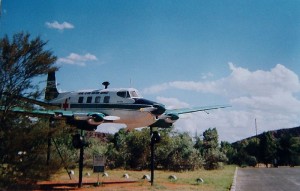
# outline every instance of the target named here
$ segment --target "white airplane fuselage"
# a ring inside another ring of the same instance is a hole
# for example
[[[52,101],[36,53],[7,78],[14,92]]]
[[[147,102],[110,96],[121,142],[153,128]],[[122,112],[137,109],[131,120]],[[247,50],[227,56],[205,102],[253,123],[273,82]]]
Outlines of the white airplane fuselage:
[[[155,102],[148,100],[142,98],[139,94],[137,90],[133,88],[121,88],[119,89],[108,89],[88,91],[73,92],[69,92],[61,93],[54,99],[49,102],[50,103],[61,107],[62,110],[74,112],[77,118],[86,118],[86,114],[88,111],[91,115],[99,113],[108,116],[104,122],[105,123],[110,122],[124,124],[126,125],[128,129],[131,129],[139,127],[146,127],[156,122],[157,120],[157,115],[164,113],[164,106]],[[163,111],[157,114],[153,113],[153,106],[161,107]],[[82,111],[82,115],[80,114]]]
[[[101,90],[85,91],[59,93],[56,86],[55,71],[50,71],[48,75],[44,101],[36,100],[20,96],[16,96],[16,98],[44,107],[44,109],[29,110],[18,107],[11,108],[10,112],[23,113],[27,115],[46,117],[52,122],[55,120],[65,120],[66,124],[82,130],[95,131],[99,125],[106,123],[112,123],[125,124],[128,129],[147,127],[169,128],[180,118],[179,115],[196,112],[212,110],[222,108],[231,107],[228,105],[222,105],[195,107],[172,109],[166,109],[164,105],[141,97],[136,89],[130,88],[108,89],[109,82],[102,82],[105,88]],[[0,106],[0,111],[4,110],[2,106]]]
[[[71,125],[83,130],[95,130],[97,126],[106,123],[114,123],[125,124],[129,130],[130,129],[144,127],[155,127],[168,128],[179,119],[179,115],[194,112],[211,110],[221,108],[230,107],[225,105],[186,108],[167,110],[164,105],[144,98],[140,96],[137,90],[133,88],[123,88],[113,89],[107,88],[110,82],[102,82],[105,88],[101,90],[71,92],[59,93],[56,86],[55,70],[48,73],[47,84],[45,94],[45,102],[36,101],[32,102],[46,107],[51,106],[60,107],[56,110],[50,109],[42,111],[28,111],[16,109],[16,112],[30,113],[34,115],[50,116],[50,120],[55,119],[65,119],[67,124]]]

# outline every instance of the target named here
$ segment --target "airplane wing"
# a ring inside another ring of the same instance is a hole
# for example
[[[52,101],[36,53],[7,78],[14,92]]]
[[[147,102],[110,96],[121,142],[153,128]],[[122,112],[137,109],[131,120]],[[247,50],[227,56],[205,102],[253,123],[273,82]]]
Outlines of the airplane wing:
[[[71,117],[73,116],[73,112],[69,111],[59,110],[29,110],[17,107],[15,107],[9,110],[11,112],[27,114],[35,116],[45,116],[57,118],[60,117]]]
[[[172,113],[181,114],[191,113],[195,112],[204,111],[213,110],[222,108],[231,107],[230,105],[213,105],[215,106],[210,106],[194,107],[190,108],[174,109],[168,110],[164,113],[168,114]]]
[[[106,122],[111,122],[121,119],[117,116],[110,116],[102,113],[96,112],[78,112],[62,110],[58,109],[59,110],[29,110],[17,107],[16,107],[9,110],[11,112],[20,113],[33,116],[47,117],[51,117],[54,119],[66,119],[67,124],[73,125],[81,129],[86,130],[95,130],[97,127],[99,125]]]
[[[228,105],[214,105],[216,106],[212,106],[194,107],[190,108],[172,109],[166,110],[165,113],[159,116],[157,121],[153,124],[152,123],[151,127],[155,127],[168,128],[172,126],[174,122],[175,122],[179,119],[179,115],[184,114],[197,112],[201,111],[205,111],[223,108],[230,107],[232,106]]]

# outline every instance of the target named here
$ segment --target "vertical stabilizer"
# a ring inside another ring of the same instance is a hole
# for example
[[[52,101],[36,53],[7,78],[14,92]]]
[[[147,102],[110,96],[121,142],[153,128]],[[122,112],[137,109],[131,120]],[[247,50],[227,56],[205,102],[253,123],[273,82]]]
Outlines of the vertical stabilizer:
[[[55,71],[52,71],[48,73],[47,84],[45,94],[45,100],[48,101],[49,101],[56,98],[59,94],[59,93],[56,86],[56,82]]]

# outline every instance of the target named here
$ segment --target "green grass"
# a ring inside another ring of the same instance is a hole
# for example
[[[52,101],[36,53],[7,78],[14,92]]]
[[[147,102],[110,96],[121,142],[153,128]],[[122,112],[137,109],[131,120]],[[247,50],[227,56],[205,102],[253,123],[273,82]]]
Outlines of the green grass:
[[[229,165],[219,170],[202,170],[177,172],[156,170],[154,176],[154,184],[152,187],[147,181],[143,181],[142,177],[147,174],[150,175],[150,171],[132,171],[119,169],[117,170],[107,170],[109,177],[102,177],[102,172],[100,175],[100,181],[122,181],[126,180],[123,176],[126,172],[131,177],[127,180],[136,180],[140,182],[137,183],[138,190],[181,190],[179,191],[188,190],[216,191],[224,191],[229,190],[232,183],[235,170],[236,166]],[[92,169],[84,169],[83,175],[83,182],[93,181],[97,180],[98,174],[96,173],[92,173]],[[62,171],[54,176],[52,180],[61,181],[67,181],[69,178],[65,171]],[[169,180],[169,176],[174,175],[177,177],[177,180]],[[196,178],[201,178],[205,181],[202,183],[197,183]],[[78,169],[75,173],[74,179],[78,180]],[[85,176],[86,172],[90,172],[91,176],[89,177]],[[122,190],[126,190],[125,188]]]
[[[177,172],[168,172],[164,171],[160,172],[160,171],[156,172],[156,178],[158,182],[162,181],[169,181],[168,178],[170,175],[174,175],[178,178],[174,183],[174,184],[178,184],[191,185],[200,187],[205,188],[208,190],[229,190],[232,183],[235,170],[236,166],[225,166],[224,169],[216,170],[199,170],[195,171]],[[205,181],[202,183],[197,183],[196,180],[197,178],[201,178]]]

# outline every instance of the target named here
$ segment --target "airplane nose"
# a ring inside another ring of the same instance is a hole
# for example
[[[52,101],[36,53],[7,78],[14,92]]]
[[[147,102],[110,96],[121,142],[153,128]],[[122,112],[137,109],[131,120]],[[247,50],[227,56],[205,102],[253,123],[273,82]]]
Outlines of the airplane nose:
[[[158,116],[163,114],[166,110],[165,106],[161,104],[154,104],[153,107],[156,108],[155,110],[151,112],[153,114]]]

